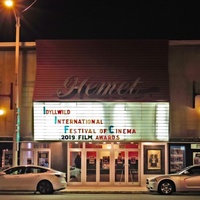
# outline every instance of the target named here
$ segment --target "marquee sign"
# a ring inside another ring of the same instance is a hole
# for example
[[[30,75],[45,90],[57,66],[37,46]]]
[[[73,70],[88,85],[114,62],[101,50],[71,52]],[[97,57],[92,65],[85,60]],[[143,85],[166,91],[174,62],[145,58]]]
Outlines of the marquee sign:
[[[41,141],[162,141],[168,141],[169,110],[169,103],[141,103],[119,102],[34,102],[34,140]]]

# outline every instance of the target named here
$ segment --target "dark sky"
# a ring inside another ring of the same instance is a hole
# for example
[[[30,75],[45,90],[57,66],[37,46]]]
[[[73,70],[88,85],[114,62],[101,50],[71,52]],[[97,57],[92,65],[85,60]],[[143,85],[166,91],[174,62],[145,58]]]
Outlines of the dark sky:
[[[200,0],[129,0],[59,0],[37,0],[37,2],[28,10],[22,14],[21,18],[20,37],[20,41],[34,41],[38,39],[123,39],[160,39],[179,40],[200,39]],[[15,41],[15,21],[12,11],[8,12],[1,4],[0,13],[0,42],[10,42]],[[27,5],[33,1],[31,0],[17,0],[18,6]]]

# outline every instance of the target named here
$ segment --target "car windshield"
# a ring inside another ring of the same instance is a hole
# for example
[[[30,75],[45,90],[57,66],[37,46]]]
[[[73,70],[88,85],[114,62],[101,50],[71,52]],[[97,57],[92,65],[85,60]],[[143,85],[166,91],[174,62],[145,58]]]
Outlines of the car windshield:
[[[196,174],[200,175],[200,166],[189,166],[176,173],[177,174],[181,175],[182,174],[194,174],[192,175]]]
[[[188,170],[191,166],[187,166],[186,168],[181,169],[178,171],[172,174],[178,174],[179,175],[183,173],[183,172]]]

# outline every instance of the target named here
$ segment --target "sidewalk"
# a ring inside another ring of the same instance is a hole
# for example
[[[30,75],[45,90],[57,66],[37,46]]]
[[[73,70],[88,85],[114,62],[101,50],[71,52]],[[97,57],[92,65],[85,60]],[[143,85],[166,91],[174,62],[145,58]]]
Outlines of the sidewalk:
[[[92,194],[103,193],[122,193],[138,193],[136,194],[142,193],[140,194],[148,193],[148,191],[146,187],[134,186],[78,186],[72,185],[74,186],[67,186],[66,189],[62,190],[61,191],[61,192],[72,193],[88,193]]]

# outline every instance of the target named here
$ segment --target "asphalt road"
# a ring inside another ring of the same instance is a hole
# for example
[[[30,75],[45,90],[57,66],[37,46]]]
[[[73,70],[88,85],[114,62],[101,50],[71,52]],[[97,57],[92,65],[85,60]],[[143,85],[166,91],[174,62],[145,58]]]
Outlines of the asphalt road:
[[[151,200],[170,200],[168,199],[177,200],[186,200],[190,199],[195,200],[199,200],[200,198],[200,193],[196,194],[174,194],[169,196],[165,196],[156,194],[87,194],[61,193],[57,193],[50,195],[44,195],[28,193],[27,194],[19,193],[0,193],[0,198],[4,200],[142,200],[146,199]]]

